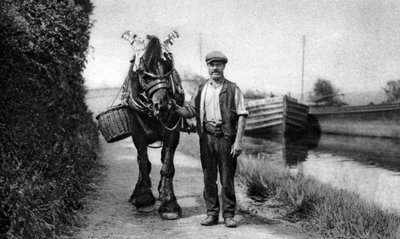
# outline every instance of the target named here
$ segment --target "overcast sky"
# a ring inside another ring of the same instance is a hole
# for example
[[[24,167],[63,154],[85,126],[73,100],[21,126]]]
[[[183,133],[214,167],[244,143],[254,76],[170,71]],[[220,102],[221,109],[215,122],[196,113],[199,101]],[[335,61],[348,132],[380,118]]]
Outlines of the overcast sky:
[[[305,60],[304,94],[312,89],[314,83],[319,77],[329,80],[344,93],[354,91],[380,91],[389,80],[400,79],[400,1],[396,0],[324,0],[275,0],[245,0],[241,1],[227,0],[120,0],[116,1],[92,0],[95,6],[93,17],[94,22],[90,42],[91,47],[85,72],[86,84],[89,88],[118,87],[122,85],[133,51],[128,42],[121,39],[121,35],[126,29],[144,37],[148,34],[156,35],[163,38],[173,30],[177,30],[180,36],[172,47],[178,71],[189,70],[207,76],[204,55],[213,50],[219,50],[226,54],[229,60],[225,70],[225,77],[236,82],[243,89],[257,89],[261,91],[299,95],[301,91],[302,37],[306,35]]]

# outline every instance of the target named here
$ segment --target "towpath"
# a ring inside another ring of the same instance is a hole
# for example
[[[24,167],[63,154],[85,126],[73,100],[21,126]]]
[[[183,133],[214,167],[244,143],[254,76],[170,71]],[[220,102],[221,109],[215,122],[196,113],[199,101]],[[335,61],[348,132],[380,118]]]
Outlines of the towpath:
[[[310,238],[310,235],[300,234],[297,228],[287,224],[278,219],[269,219],[250,212],[256,210],[248,203],[249,199],[245,196],[243,186],[237,184],[238,212],[236,218],[239,222],[239,228],[226,228],[220,217],[220,222],[217,226],[205,227],[200,225],[200,221],[205,217],[205,209],[202,196],[203,187],[201,166],[198,159],[177,151],[175,158],[176,173],[174,180],[174,187],[178,202],[182,206],[183,216],[180,220],[163,220],[157,215],[158,201],[155,207],[147,212],[138,212],[128,201],[137,180],[138,170],[136,159],[136,151],[130,138],[108,145],[102,138],[100,161],[105,166],[102,177],[96,184],[96,190],[88,198],[88,207],[83,213],[84,219],[84,225],[74,237],[79,238],[192,238],[236,238],[240,239],[247,238],[255,239],[259,238],[292,239]],[[152,164],[151,176],[154,188],[158,184],[160,168],[160,149],[149,149],[149,157]]]

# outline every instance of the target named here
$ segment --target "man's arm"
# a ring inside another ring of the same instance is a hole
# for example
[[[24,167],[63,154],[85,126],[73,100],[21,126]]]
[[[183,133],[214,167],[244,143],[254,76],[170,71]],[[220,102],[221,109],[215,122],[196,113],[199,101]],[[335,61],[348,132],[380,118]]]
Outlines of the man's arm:
[[[191,102],[186,103],[186,101],[183,106],[175,105],[175,110],[177,114],[184,118],[193,118],[195,115],[195,109]]]
[[[177,105],[175,101],[172,101],[174,105],[176,113],[182,117],[185,118],[193,118],[196,114],[195,108],[195,104],[194,102],[196,97],[198,93],[198,89],[197,88],[192,97],[190,102],[185,102],[183,106],[181,106]]]
[[[236,108],[238,116],[238,120],[237,131],[235,141],[232,147],[231,154],[235,157],[239,156],[241,154],[242,148],[242,140],[244,133],[245,129],[246,119],[248,112],[245,107],[244,101],[244,97],[241,91],[238,87],[236,87],[235,96],[235,100]]]
[[[237,132],[236,136],[235,141],[232,147],[231,154],[233,154],[234,157],[236,157],[240,155],[242,150],[242,140],[244,133],[245,129],[246,117],[245,115],[239,115],[238,121]]]

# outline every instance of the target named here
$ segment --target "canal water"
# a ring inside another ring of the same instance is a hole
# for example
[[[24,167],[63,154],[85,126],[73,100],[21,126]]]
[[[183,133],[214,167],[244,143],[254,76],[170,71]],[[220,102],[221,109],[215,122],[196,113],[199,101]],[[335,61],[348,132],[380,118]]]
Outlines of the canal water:
[[[245,137],[245,145],[248,153],[275,153],[279,151],[282,158],[287,164],[300,170],[306,175],[313,177],[322,182],[327,183],[335,187],[352,191],[358,194],[368,202],[372,202],[389,211],[400,213],[400,140],[365,137],[344,136],[324,134],[312,138],[299,136],[288,137],[284,138],[279,142],[263,139],[258,139],[249,137]]]

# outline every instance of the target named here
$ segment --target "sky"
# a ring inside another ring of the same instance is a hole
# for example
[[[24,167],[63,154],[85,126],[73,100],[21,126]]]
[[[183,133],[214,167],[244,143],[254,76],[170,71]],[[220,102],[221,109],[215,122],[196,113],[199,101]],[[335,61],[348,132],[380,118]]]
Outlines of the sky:
[[[126,76],[133,50],[129,43],[121,38],[122,32],[129,30],[143,38],[148,34],[163,38],[175,29],[180,35],[171,49],[175,57],[176,67],[181,74],[188,71],[208,77],[207,69],[204,57],[210,51],[219,50],[227,56],[229,61],[225,69],[225,77],[230,80],[236,82],[243,91],[250,89],[278,94],[289,93],[294,96],[300,96],[303,88],[304,95],[311,91],[318,78],[329,80],[342,92],[382,91],[387,81],[400,79],[400,1],[394,0],[243,0],[122,0],[116,1],[92,0],[95,6],[94,13],[91,18],[94,22],[91,34],[87,65],[84,74],[88,88],[120,87]],[[305,37],[304,58],[304,81],[302,85],[303,36]]]

